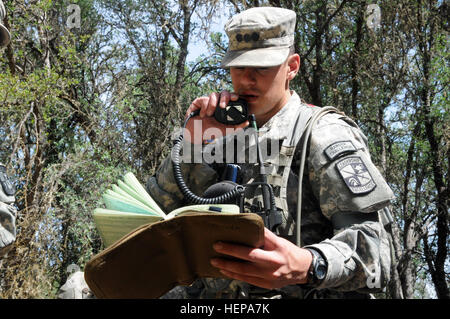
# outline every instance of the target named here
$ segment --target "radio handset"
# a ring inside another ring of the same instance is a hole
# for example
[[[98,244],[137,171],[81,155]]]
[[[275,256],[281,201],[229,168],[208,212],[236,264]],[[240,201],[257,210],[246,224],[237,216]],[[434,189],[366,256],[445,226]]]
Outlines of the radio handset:
[[[262,187],[263,202],[264,208],[259,214],[263,219],[266,226],[273,231],[281,222],[281,216],[275,206],[275,201],[273,191],[271,185],[267,183],[266,175],[258,143],[258,139],[256,135],[256,140],[258,152],[258,160],[260,167],[260,172],[263,182],[254,182],[249,184],[239,185],[232,181],[226,181],[215,184],[209,187],[203,196],[199,196],[193,193],[188,187],[183,178],[180,163],[181,163],[180,154],[183,137],[182,133],[179,138],[175,141],[172,153],[172,162],[175,180],[180,190],[188,202],[195,204],[219,204],[235,202],[239,204],[241,213],[243,213],[243,204],[245,189],[251,187]],[[214,115],[215,119],[219,122],[228,125],[238,125],[248,120],[253,128],[255,128],[255,134],[257,134],[256,120],[254,115],[248,116],[248,105],[246,101],[242,99],[234,101],[230,101],[225,108],[216,107]],[[198,116],[201,110],[196,110],[189,115],[185,121],[184,128],[189,120],[193,117]]]
[[[215,111],[214,116],[217,121],[224,124],[229,125],[237,125],[242,123],[248,120],[248,106],[247,102],[243,99],[239,98],[238,100],[234,101],[229,101],[226,107],[222,108],[217,105]]]

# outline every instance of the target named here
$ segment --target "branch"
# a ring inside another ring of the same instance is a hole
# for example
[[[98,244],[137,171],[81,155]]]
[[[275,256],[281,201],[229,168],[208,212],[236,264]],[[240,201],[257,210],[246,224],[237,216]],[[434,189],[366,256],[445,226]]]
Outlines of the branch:
[[[325,22],[319,29],[317,33],[321,35],[322,35],[325,29],[334,17],[343,9],[344,5],[344,4],[348,2],[348,0],[343,0],[339,6],[334,12],[335,13],[331,14]],[[310,48],[308,49],[307,53],[301,56],[301,59],[305,59],[312,51],[317,45],[318,39],[321,37],[315,37],[314,41]]]
[[[9,68],[12,75],[14,76],[16,72],[16,65],[13,52],[14,52],[12,46],[12,41],[10,41],[8,45],[6,50],[6,54],[8,59]],[[11,30],[8,19],[8,17],[7,15],[4,19],[4,23],[5,27],[9,30]]]

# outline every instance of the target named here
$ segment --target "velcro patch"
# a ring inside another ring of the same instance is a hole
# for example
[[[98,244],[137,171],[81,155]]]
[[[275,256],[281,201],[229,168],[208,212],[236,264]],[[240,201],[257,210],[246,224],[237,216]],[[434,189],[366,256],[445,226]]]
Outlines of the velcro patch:
[[[349,140],[350,141],[342,141],[334,143],[327,147],[324,151],[327,156],[330,160],[333,160],[342,154],[353,151],[356,151],[356,148],[353,143]]]
[[[359,156],[354,156],[352,157],[347,157],[336,164],[336,167],[350,191],[354,194],[365,194],[370,192],[376,187],[376,183],[375,183],[366,166]]]

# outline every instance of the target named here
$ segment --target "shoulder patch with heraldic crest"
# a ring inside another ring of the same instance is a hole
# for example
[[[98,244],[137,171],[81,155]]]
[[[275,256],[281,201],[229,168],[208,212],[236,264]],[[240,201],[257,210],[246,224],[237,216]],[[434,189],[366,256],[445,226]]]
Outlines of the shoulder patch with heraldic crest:
[[[365,194],[370,192],[375,189],[376,185],[366,166],[359,156],[353,156],[351,157],[347,157],[342,160],[336,163],[336,167],[348,188],[354,194]]]

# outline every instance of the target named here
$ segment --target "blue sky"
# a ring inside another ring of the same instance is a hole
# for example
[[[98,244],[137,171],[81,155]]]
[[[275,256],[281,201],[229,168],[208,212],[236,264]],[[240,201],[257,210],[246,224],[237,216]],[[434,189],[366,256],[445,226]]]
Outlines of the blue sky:
[[[190,41],[188,48],[188,54],[187,61],[190,62],[195,61],[197,57],[208,52],[208,44],[204,41],[200,39],[192,38]],[[229,18],[228,14],[224,14],[222,15],[218,15],[212,20],[211,25],[211,32],[220,32],[225,34],[224,30],[224,26],[226,22]],[[224,9],[219,11],[226,12],[229,10]]]

